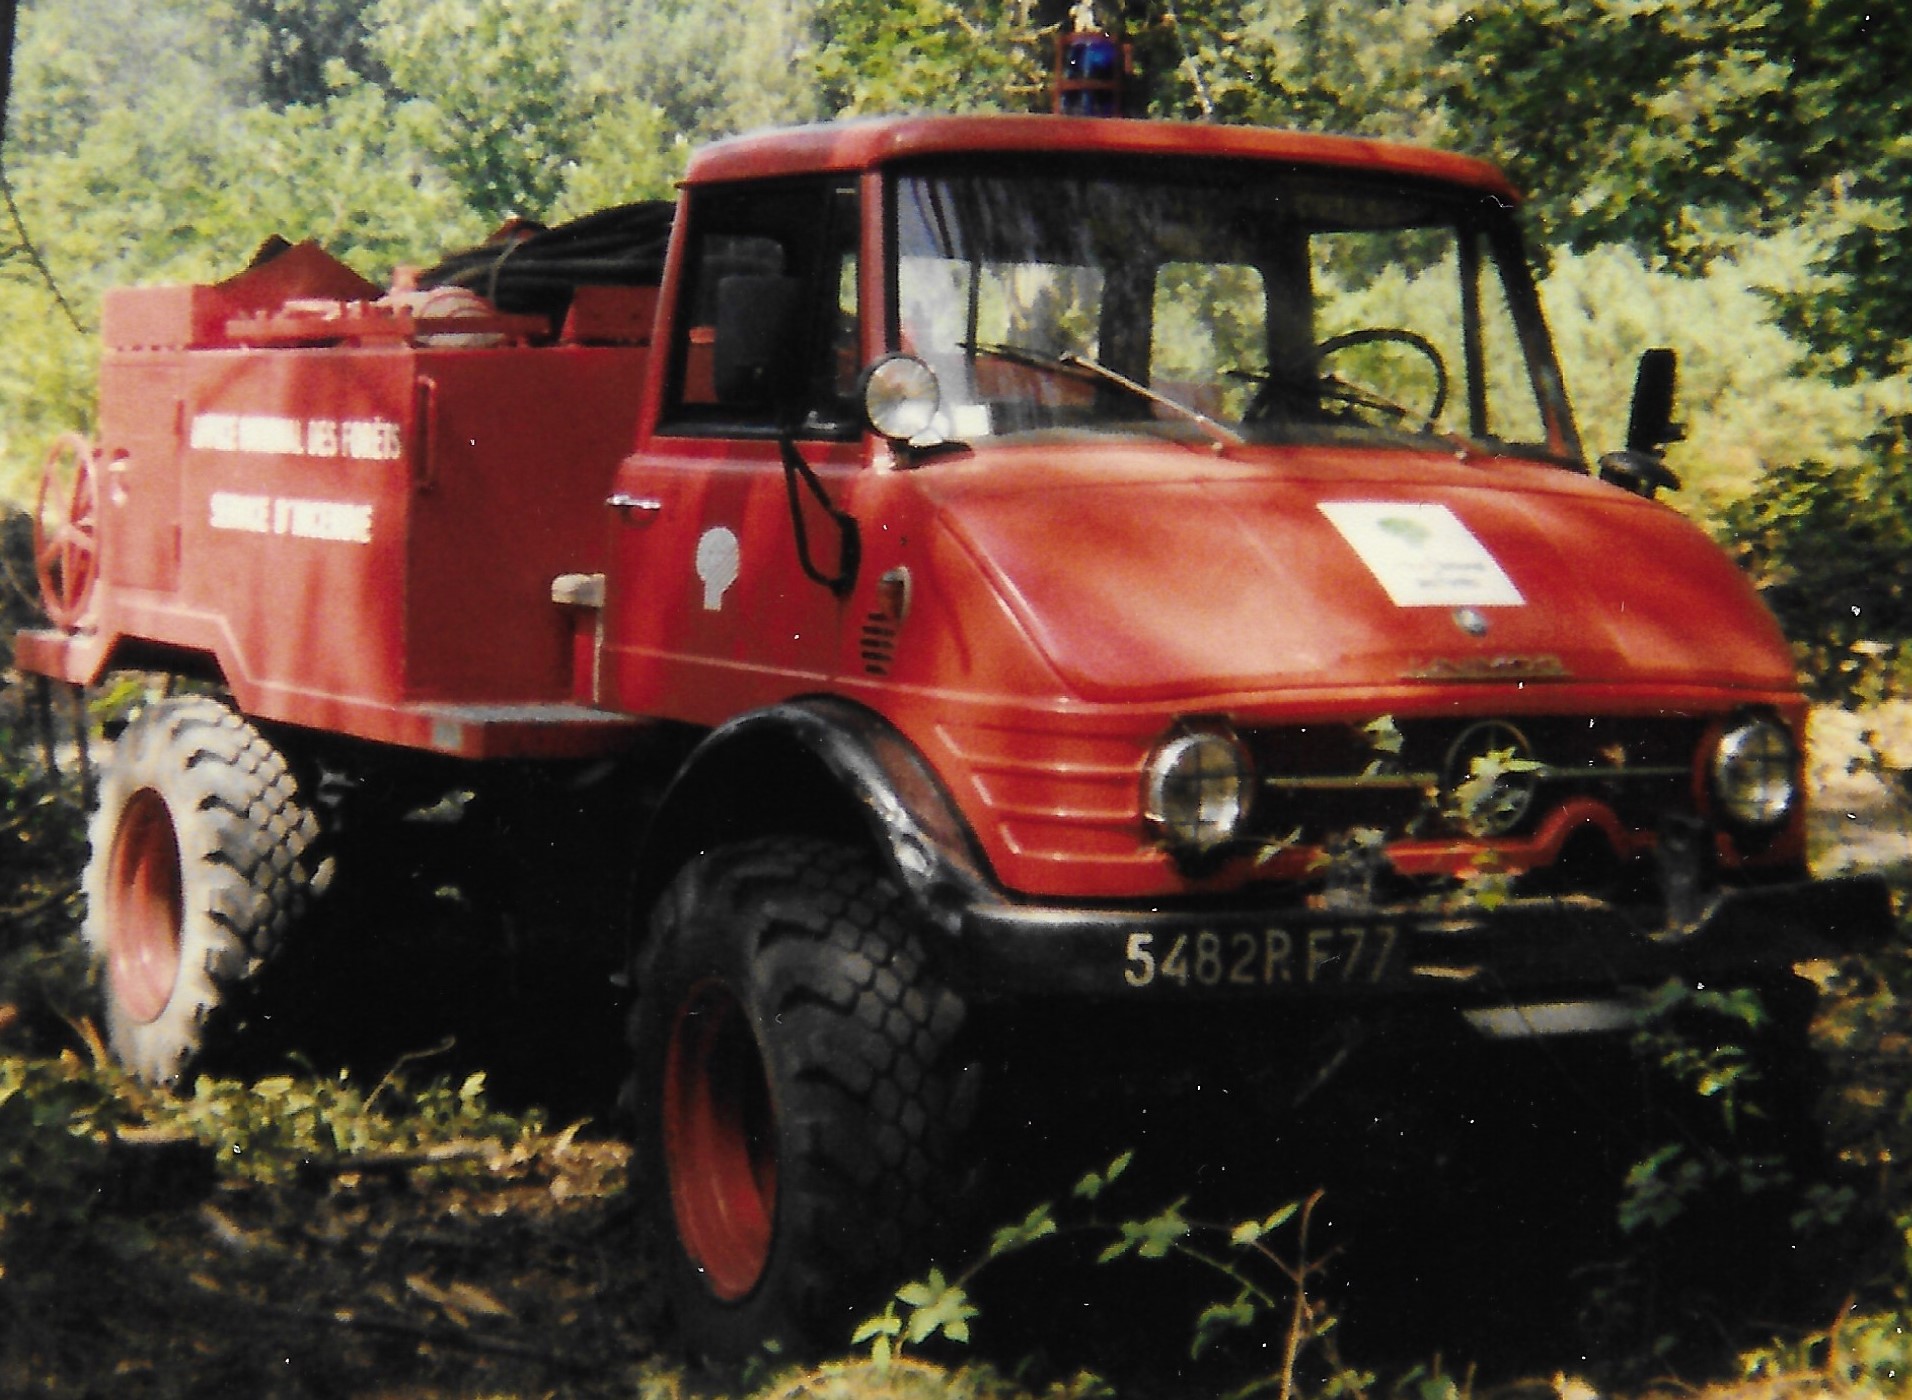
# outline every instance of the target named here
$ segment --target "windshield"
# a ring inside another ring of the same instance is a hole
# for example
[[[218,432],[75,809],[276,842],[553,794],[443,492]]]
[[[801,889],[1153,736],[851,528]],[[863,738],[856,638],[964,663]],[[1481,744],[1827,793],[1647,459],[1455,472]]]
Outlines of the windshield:
[[[945,406],[936,432],[957,440],[1057,429],[1204,433],[1256,442],[1443,443],[1455,440],[1570,461],[1579,453],[1532,294],[1501,204],[1477,193],[1276,166],[1138,160],[1086,169],[1078,159],[911,171],[894,183],[896,347],[925,359],[937,373]]]

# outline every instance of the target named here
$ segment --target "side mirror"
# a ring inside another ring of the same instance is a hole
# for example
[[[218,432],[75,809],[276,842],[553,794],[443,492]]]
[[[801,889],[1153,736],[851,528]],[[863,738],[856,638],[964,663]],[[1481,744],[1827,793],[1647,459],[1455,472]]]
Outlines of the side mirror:
[[[771,404],[788,379],[794,364],[793,343],[802,286],[800,279],[771,275],[732,275],[718,282],[713,358],[713,385],[717,399],[725,405],[764,406]]]
[[[1674,350],[1662,347],[1644,350],[1637,370],[1625,446],[1628,452],[1658,452],[1684,437],[1683,428],[1673,418],[1677,379],[1677,356]]]
[[[1684,438],[1683,428],[1673,418],[1678,366],[1676,352],[1668,348],[1655,348],[1644,351],[1638,367],[1624,449],[1599,458],[1599,478],[1650,500],[1660,489],[1677,490],[1681,480],[1664,462],[1664,447]]]

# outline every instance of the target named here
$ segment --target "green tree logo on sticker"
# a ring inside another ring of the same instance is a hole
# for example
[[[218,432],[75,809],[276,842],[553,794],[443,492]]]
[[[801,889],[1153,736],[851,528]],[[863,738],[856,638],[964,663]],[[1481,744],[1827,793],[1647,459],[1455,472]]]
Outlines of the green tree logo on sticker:
[[[1431,538],[1431,532],[1424,524],[1411,518],[1400,516],[1391,516],[1380,519],[1377,523],[1379,529],[1411,545],[1424,547]]]

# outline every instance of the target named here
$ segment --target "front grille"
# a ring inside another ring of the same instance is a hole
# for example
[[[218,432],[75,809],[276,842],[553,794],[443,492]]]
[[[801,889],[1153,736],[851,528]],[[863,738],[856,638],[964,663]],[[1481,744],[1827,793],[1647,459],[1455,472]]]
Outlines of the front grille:
[[[1458,787],[1469,776],[1473,758],[1512,751],[1521,761],[1506,777],[1486,832],[1512,838],[1531,832],[1565,801],[1586,797],[1602,802],[1629,830],[1650,831],[1667,815],[1693,813],[1693,756],[1706,728],[1703,719],[1547,717],[1489,721],[1475,717],[1368,725],[1312,725],[1252,730],[1242,736],[1255,760],[1260,786],[1253,812],[1254,836],[1319,844],[1362,828],[1378,830],[1390,839],[1460,833]],[[1479,822],[1483,814],[1478,804],[1469,809]]]

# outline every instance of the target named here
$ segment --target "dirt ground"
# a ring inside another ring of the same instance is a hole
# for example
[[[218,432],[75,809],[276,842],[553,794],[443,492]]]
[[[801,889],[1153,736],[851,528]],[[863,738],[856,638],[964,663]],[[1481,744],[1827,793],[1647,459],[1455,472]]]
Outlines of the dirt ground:
[[[624,1193],[626,1152],[615,1143],[556,1133],[513,1145],[447,1143],[443,1162],[374,1160],[333,1162],[290,1181],[263,1183],[138,1157],[101,1184],[112,1201],[81,1228],[15,1218],[0,1240],[0,1393],[10,1397],[109,1397],[113,1400],[420,1400],[424,1397],[637,1397],[658,1351],[648,1263]]]

